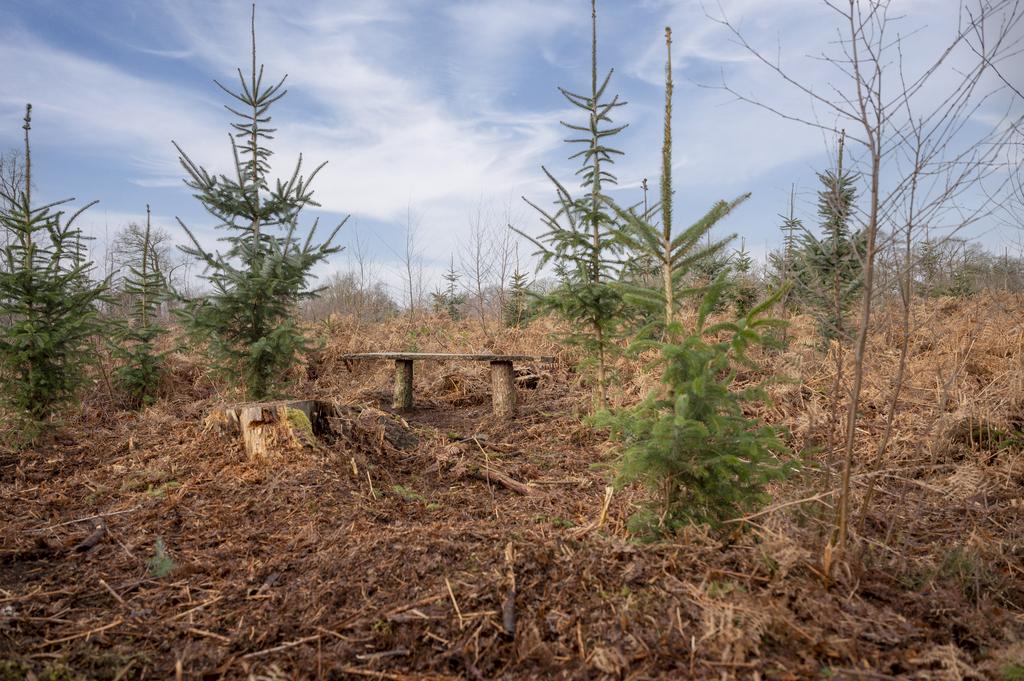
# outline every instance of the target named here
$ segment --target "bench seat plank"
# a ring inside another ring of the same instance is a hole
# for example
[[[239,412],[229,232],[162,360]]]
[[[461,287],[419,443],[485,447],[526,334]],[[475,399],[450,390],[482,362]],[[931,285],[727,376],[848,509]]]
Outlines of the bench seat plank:
[[[553,363],[556,359],[551,356],[484,354],[440,353],[418,352],[368,352],[347,354],[342,356],[342,360],[373,359],[385,359],[405,361],[421,360],[458,361],[514,362],[533,361],[547,363]]]
[[[393,360],[395,364],[395,384],[393,398],[393,407],[398,410],[407,410],[413,407],[413,365],[415,360],[458,361],[483,361],[491,363],[492,397],[492,406],[494,414],[501,418],[512,418],[515,414],[517,400],[514,381],[513,362],[530,362],[553,363],[555,357],[545,356],[487,354],[475,353],[378,352],[345,354],[341,357],[346,362],[354,360]]]

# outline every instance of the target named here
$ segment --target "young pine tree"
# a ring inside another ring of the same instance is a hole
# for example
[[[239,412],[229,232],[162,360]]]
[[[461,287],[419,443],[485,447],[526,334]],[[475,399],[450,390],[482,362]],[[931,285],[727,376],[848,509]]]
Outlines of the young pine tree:
[[[138,262],[129,263],[123,289],[131,301],[128,320],[115,334],[116,343],[115,356],[122,361],[115,375],[120,388],[128,395],[131,406],[137,408],[151,404],[155,399],[155,395],[162,372],[162,362],[166,353],[157,353],[155,346],[157,339],[165,333],[165,329],[158,323],[157,314],[160,304],[166,299],[167,289],[164,276],[158,267],[151,239],[151,219],[150,208],[147,204],[146,222],[141,244]]]
[[[661,351],[662,385],[638,405],[614,415],[604,414],[599,419],[623,445],[617,485],[640,481],[654,494],[653,502],[629,520],[630,531],[643,535],[670,534],[683,524],[694,522],[714,525],[738,515],[765,499],[764,485],[783,476],[794,464],[782,461],[784,447],[775,430],[743,411],[746,404],[767,399],[761,386],[735,388],[737,364],[757,368],[746,351],[765,342],[763,331],[779,325],[780,321],[761,317],[777,300],[778,294],[763,302],[738,321],[708,325],[708,316],[718,305],[727,283],[723,275],[707,289],[700,308],[696,328],[687,336],[676,321],[670,336],[681,340],[652,343]]]
[[[921,244],[918,257],[919,287],[926,295],[931,296],[940,295],[942,290],[939,281],[941,269],[941,253],[937,243],[926,236],[925,240]]]
[[[96,303],[102,299],[106,284],[91,281],[93,264],[85,259],[81,232],[73,226],[76,219],[92,202],[65,219],[64,212],[56,209],[73,198],[35,207],[32,202],[32,172],[30,142],[31,108],[28,104],[24,120],[24,173],[22,185],[9,195],[6,188],[0,202],[0,225],[10,238],[2,252],[4,264],[0,271],[0,315],[11,322],[0,327],[0,395],[8,408],[25,421],[29,442],[44,429],[57,407],[72,400],[85,379],[85,368],[90,360],[89,341],[100,327]]]
[[[579,136],[566,142],[583,145],[583,149],[571,156],[582,160],[582,167],[577,171],[586,194],[578,199],[544,167],[544,172],[554,185],[557,196],[556,211],[546,211],[528,201],[540,214],[547,231],[537,239],[515,230],[538,245],[539,267],[553,261],[560,285],[539,300],[541,307],[555,312],[571,323],[572,331],[564,341],[583,347],[596,367],[595,402],[600,409],[607,405],[608,358],[618,348],[614,342],[623,311],[623,300],[613,280],[616,274],[619,226],[614,213],[608,209],[602,188],[618,181],[608,168],[622,152],[609,146],[610,139],[627,126],[615,126],[610,115],[624,103],[615,95],[608,99],[606,92],[613,70],[609,71],[603,80],[598,79],[597,56],[597,23],[596,0],[591,0],[592,13],[591,87],[589,94],[578,94],[559,88],[564,97],[574,106],[586,113],[586,125],[561,123]]]
[[[953,270],[948,294],[957,297],[969,297],[975,295],[979,289],[977,282],[979,277],[984,272],[984,266],[980,259],[972,259],[965,244],[961,255],[953,260],[952,264]]]
[[[528,275],[520,270],[517,265],[511,277],[509,285],[509,294],[503,312],[504,321],[506,326],[512,328],[519,328],[529,321],[531,300],[530,283]]]
[[[224,253],[206,250],[187,226],[179,219],[192,243],[182,251],[202,261],[211,290],[205,297],[187,301],[182,317],[193,332],[207,341],[216,364],[228,374],[241,378],[250,397],[257,400],[278,392],[297,355],[310,349],[310,343],[295,322],[298,303],[316,293],[307,286],[313,266],[342,249],[331,244],[344,221],[321,243],[315,243],[316,220],[303,239],[299,234],[298,219],[303,208],[320,205],[314,201],[311,183],[324,164],[315,168],[308,176],[303,176],[301,154],[291,176],[272,185],[268,181],[271,133],[269,108],[286,94],[283,78],[274,85],[265,84],[263,65],[257,68],[254,14],[252,28],[251,70],[247,76],[238,70],[240,84],[238,92],[216,84],[236,101],[228,109],[237,117],[230,140],[234,161],[234,176],[212,174],[192,161],[175,142],[189,185],[206,210],[218,221],[228,247]]]
[[[756,302],[758,295],[758,286],[754,271],[754,262],[745,246],[745,241],[741,240],[740,248],[734,251],[730,264],[731,280],[729,284],[730,294],[739,316],[745,316]]]
[[[445,287],[431,294],[435,313],[443,313],[453,320],[457,320],[461,317],[460,308],[466,301],[466,295],[459,292],[458,282],[461,276],[454,266],[454,258],[452,254],[449,270],[441,277],[446,283]]]
[[[798,268],[799,241],[804,229],[802,221],[795,214],[795,185],[791,190],[789,211],[787,215],[779,215],[783,222],[780,228],[783,235],[783,245],[781,250],[769,252],[768,261],[768,272],[767,277],[769,286],[774,290],[788,286],[787,291],[779,301],[782,311],[788,311],[791,306],[791,299],[789,294],[792,290]]]
[[[820,333],[826,341],[833,339],[845,340],[847,336],[846,317],[853,305],[860,299],[863,261],[866,245],[865,234],[852,231],[850,224],[856,199],[855,177],[843,168],[844,136],[840,136],[836,168],[817,175],[823,187],[818,194],[818,213],[821,220],[821,238],[806,231],[802,237],[795,277],[797,293],[818,319]]]
[[[709,232],[705,238],[707,253],[693,262],[693,280],[697,283],[705,286],[709,286],[722,276],[729,276],[730,258],[724,248],[731,240],[731,237],[723,243],[723,248],[713,249],[713,242]],[[727,303],[724,294],[717,303],[720,309]],[[749,195],[744,195],[744,200]]]
[[[732,237],[713,242],[708,237],[711,229],[750,195],[746,193],[731,202],[719,201],[698,221],[677,235],[673,229],[672,149],[671,123],[673,87],[671,57],[671,29],[666,27],[665,32],[667,55],[660,202],[653,212],[660,212],[660,225],[652,221],[646,198],[646,182],[643,214],[633,209],[624,209],[608,201],[623,224],[618,237],[628,252],[627,262],[655,263],[658,275],[652,279],[642,278],[620,283],[626,300],[641,310],[647,319],[656,314],[658,320],[641,331],[640,336],[645,337],[655,329],[665,330],[673,323],[682,299],[696,291],[684,286],[686,276],[694,268],[715,258],[721,258],[723,250]]]

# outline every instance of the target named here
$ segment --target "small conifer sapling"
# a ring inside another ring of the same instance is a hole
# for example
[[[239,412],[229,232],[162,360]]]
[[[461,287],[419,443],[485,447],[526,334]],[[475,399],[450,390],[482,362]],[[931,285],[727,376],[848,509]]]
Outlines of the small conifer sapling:
[[[442,275],[442,279],[445,283],[444,287],[431,294],[435,313],[444,314],[453,320],[458,320],[461,315],[461,306],[466,302],[466,295],[459,292],[458,282],[461,278],[460,273],[454,268],[454,255],[451,255],[449,270]]]
[[[529,322],[531,301],[533,295],[530,290],[530,281],[528,275],[516,266],[509,283],[509,295],[503,313],[506,326],[512,328],[518,328]]]
[[[151,213],[148,204],[146,210],[146,223],[141,246],[139,261],[128,265],[129,271],[124,283],[124,291],[132,301],[128,319],[115,335],[117,343],[114,355],[122,361],[115,374],[119,386],[127,393],[131,407],[137,408],[151,404],[155,399],[156,390],[162,373],[162,363],[166,353],[159,353],[155,347],[156,341],[167,331],[158,322],[157,315],[161,303],[166,299],[167,289],[163,273],[158,268],[151,241]]]
[[[802,236],[796,273],[797,293],[818,320],[821,337],[826,341],[837,339],[845,343],[848,339],[846,316],[861,296],[863,261],[865,250],[865,234],[851,229],[856,197],[855,176],[844,168],[844,148],[845,136],[840,135],[836,169],[819,173],[818,214],[822,221],[820,238],[806,230]]]
[[[538,212],[547,230],[538,239],[515,229],[538,246],[539,267],[552,262],[560,285],[537,301],[540,307],[553,311],[571,324],[572,331],[562,339],[584,349],[595,369],[595,402],[599,409],[607,406],[608,360],[617,348],[615,339],[624,309],[622,298],[614,282],[620,262],[618,237],[619,224],[614,212],[607,208],[604,187],[618,182],[609,168],[621,151],[610,146],[611,138],[627,126],[613,124],[612,113],[625,104],[617,95],[608,98],[606,94],[613,70],[599,81],[597,62],[597,21],[596,0],[592,0],[591,86],[589,94],[578,94],[559,87],[561,94],[575,107],[583,111],[587,119],[584,125],[562,122],[576,136],[565,141],[584,147],[569,158],[583,161],[577,172],[586,193],[578,198],[545,167],[544,172],[554,186],[557,197],[555,211],[545,210],[528,201]]]
[[[240,378],[250,398],[261,399],[280,391],[299,355],[312,348],[296,320],[297,305],[317,292],[309,287],[313,267],[341,249],[332,244],[346,217],[323,241],[316,243],[317,219],[303,238],[299,232],[299,215],[304,208],[317,206],[310,185],[324,164],[303,176],[301,154],[291,175],[271,185],[268,177],[274,128],[270,128],[270,107],[285,95],[284,78],[272,85],[265,83],[263,66],[256,67],[255,8],[252,24],[251,71],[245,76],[239,68],[239,89],[235,91],[217,83],[235,102],[226,108],[237,117],[230,140],[234,161],[233,175],[213,174],[197,164],[175,143],[187,177],[185,182],[225,234],[226,251],[209,251],[179,218],[192,243],[181,250],[205,264],[210,291],[204,296],[187,301],[182,315],[191,331],[207,342],[215,362],[226,374]]]
[[[778,293],[735,322],[708,324],[708,317],[717,306],[727,284],[724,274],[709,287],[700,306],[696,328],[687,335],[677,321],[668,336],[679,340],[654,343],[661,353],[662,383],[640,404],[615,414],[601,413],[597,423],[610,427],[613,435],[623,446],[617,482],[621,486],[638,480],[654,495],[652,501],[629,521],[630,530],[640,535],[670,534],[686,523],[705,523],[715,526],[766,500],[765,484],[786,474],[794,464],[785,460],[785,448],[774,428],[745,413],[744,406],[767,399],[762,386],[736,386],[737,366],[757,367],[746,351],[765,342],[764,330],[780,325],[779,321],[762,316],[777,301]]]
[[[11,322],[0,327],[0,399],[24,422],[26,439],[30,442],[45,429],[57,407],[72,400],[86,379],[86,368],[93,356],[88,345],[101,326],[96,304],[103,299],[106,283],[92,281],[93,264],[86,259],[82,234],[74,225],[77,217],[95,201],[68,216],[59,207],[74,199],[69,199],[38,206],[32,203],[31,105],[27,105],[24,120],[24,173],[22,186],[5,189],[0,204],[0,224],[9,238],[2,251],[3,265],[0,269],[0,315]]]

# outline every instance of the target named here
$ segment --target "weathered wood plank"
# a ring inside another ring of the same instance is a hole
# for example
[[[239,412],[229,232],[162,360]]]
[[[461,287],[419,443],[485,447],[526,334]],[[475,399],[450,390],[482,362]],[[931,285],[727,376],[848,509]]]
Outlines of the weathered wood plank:
[[[512,355],[477,353],[440,353],[418,352],[367,352],[342,355],[343,360],[375,359],[406,360],[466,361],[507,362],[515,362],[532,361],[546,363],[553,363],[556,359],[552,356]]]

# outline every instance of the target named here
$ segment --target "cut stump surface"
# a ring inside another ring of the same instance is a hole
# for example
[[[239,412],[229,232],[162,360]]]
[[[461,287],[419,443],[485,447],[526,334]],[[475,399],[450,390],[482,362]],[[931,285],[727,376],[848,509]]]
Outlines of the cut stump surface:
[[[280,453],[298,448],[317,448],[322,437],[330,441],[343,440],[354,450],[364,450],[376,447],[388,447],[400,450],[413,448],[418,445],[418,439],[402,419],[373,408],[337,404],[329,401],[307,400],[294,400],[219,406],[211,411],[205,421],[206,427],[229,436],[241,437],[250,460],[267,463]]]
[[[209,414],[206,420],[206,428],[215,428],[223,432],[238,434],[242,437],[249,459],[257,461],[267,461],[279,450],[297,447],[314,447],[316,443],[316,432],[323,427],[326,403],[310,400],[298,400],[240,404],[218,407]]]

